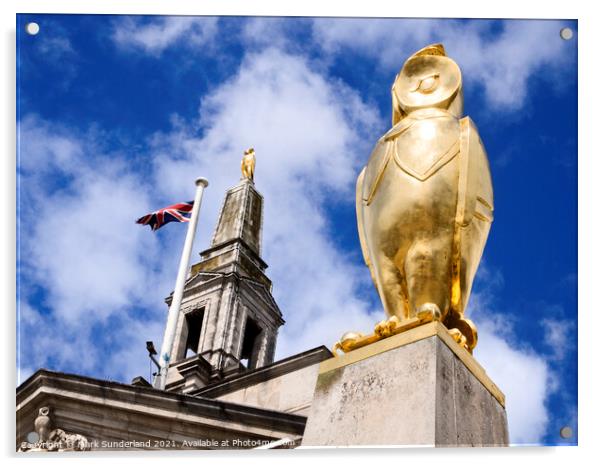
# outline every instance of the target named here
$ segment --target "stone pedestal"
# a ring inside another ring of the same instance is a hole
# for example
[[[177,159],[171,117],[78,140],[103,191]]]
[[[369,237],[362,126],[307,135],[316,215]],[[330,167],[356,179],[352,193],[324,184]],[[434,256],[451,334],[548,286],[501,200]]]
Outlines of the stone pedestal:
[[[473,357],[453,340],[443,325],[433,322],[385,339],[338,357],[321,362],[313,401],[303,438],[303,446],[407,445],[436,446],[505,446],[509,443],[504,396]]]

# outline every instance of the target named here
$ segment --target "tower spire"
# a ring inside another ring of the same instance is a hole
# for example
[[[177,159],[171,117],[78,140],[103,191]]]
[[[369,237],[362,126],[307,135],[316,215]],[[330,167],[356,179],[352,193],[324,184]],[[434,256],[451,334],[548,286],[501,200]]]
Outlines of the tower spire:
[[[232,241],[238,241],[243,243],[259,257],[261,250],[262,222],[263,210],[263,197],[255,188],[251,179],[243,178],[240,183],[227,191],[218,219],[211,243],[211,249]]]
[[[265,273],[267,265],[261,257],[263,197],[256,189],[253,181],[254,165],[254,151],[248,149],[244,157],[253,154],[252,163],[247,160],[246,170],[250,176],[245,176],[245,158],[242,163],[243,176],[238,184],[227,190],[209,248],[201,252],[201,260],[192,266],[186,284],[172,352],[173,363],[170,367],[167,389],[186,392],[206,385],[233,373],[258,368],[273,362],[278,329],[284,322],[282,315],[271,293],[272,283]],[[171,296],[166,301],[170,304]]]

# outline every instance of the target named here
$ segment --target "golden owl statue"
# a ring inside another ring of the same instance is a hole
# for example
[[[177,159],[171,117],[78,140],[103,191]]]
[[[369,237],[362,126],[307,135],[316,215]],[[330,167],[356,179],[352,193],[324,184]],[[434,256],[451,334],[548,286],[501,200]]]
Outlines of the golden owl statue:
[[[241,164],[242,179],[247,179],[251,181],[255,180],[254,179],[254,175],[256,160],[255,152],[253,148],[250,148],[246,150],[245,149]]]
[[[375,333],[383,333],[410,320],[424,322],[438,320],[446,326],[457,342],[471,352],[477,342],[477,329],[464,313],[493,218],[493,192],[488,159],[476,126],[468,116],[463,117],[462,75],[458,65],[446,55],[443,45],[435,43],[415,53],[405,62],[392,87],[392,128],[379,139],[367,163],[357,179],[356,202],[358,229],[363,255],[389,319],[376,325]]]

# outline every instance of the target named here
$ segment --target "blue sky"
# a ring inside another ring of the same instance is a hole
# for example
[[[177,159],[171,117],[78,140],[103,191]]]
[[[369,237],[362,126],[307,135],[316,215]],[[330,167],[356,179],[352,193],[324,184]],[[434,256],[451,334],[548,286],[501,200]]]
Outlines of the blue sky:
[[[126,381],[149,372],[143,341],[161,341],[166,309],[163,300],[173,286],[185,229],[174,223],[154,234],[133,222],[146,212],[193,196],[195,176],[205,175],[211,183],[204,199],[195,252],[207,246],[225,190],[238,181],[242,150],[253,145],[257,153],[256,187],[265,195],[264,254],[276,297],[288,323],[281,330],[277,352],[279,358],[322,344],[331,345],[346,329],[369,330],[383,313],[361,257],[355,223],[354,182],[373,145],[390,126],[390,85],[406,57],[426,44],[441,41],[463,70],[465,111],[476,122],[490,158],[496,207],[494,222],[468,309],[481,331],[475,356],[505,393],[513,443],[563,443],[557,432],[566,424],[577,430],[577,25],[575,21],[404,20],[398,19],[147,17],[57,15],[21,15],[17,17],[18,103],[18,365],[21,381],[40,367]],[[42,27],[38,36],[26,36],[23,25],[33,19]],[[576,31],[573,40],[563,42],[558,31],[566,25]]]

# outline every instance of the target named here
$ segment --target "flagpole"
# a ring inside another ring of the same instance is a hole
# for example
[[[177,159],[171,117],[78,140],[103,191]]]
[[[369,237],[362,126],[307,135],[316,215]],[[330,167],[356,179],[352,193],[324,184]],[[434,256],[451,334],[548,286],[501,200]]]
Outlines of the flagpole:
[[[164,391],[167,379],[167,374],[171,358],[171,354],[174,341],[179,312],[189,265],[190,257],[196,231],[201,202],[204,189],[208,186],[208,181],[202,177],[195,180],[196,188],[197,186],[193,207],[178,271],[175,287],[171,304],[169,309],[166,327],[160,354],[160,369],[153,383],[153,387]]]

